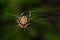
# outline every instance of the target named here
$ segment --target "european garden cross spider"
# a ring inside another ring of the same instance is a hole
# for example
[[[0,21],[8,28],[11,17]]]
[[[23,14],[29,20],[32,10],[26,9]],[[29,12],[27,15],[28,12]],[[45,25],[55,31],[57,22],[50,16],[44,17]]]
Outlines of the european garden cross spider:
[[[22,29],[28,28],[26,27],[32,23],[30,23],[31,19],[31,12],[25,12],[21,13],[21,14],[17,21],[18,22],[18,26],[20,27],[17,28],[24,28]]]

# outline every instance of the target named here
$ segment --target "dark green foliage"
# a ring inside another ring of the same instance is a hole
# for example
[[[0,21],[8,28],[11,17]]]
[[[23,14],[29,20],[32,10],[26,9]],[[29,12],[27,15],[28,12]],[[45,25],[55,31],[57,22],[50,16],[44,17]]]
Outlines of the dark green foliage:
[[[0,33],[1,37],[0,35],[0,40],[60,40],[60,14],[59,16],[60,12],[59,9],[60,11],[60,1],[58,0],[0,0]],[[19,15],[23,8],[24,8],[29,11],[31,11],[31,16],[32,14],[31,18],[32,18],[31,23],[30,27],[29,25],[26,32],[22,29],[20,28],[19,30],[16,28],[18,24],[16,21]]]

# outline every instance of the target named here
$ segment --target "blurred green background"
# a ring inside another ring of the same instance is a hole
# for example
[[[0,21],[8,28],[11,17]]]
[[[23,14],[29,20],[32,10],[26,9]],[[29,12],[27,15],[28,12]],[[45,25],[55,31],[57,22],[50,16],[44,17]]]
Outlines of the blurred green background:
[[[0,0],[0,40],[60,40],[60,0]],[[19,15],[23,8],[24,8],[29,11],[31,11],[31,13],[32,17],[31,15],[32,21],[30,27],[29,25],[27,31],[26,33],[23,29],[19,29],[19,30],[16,28],[18,24],[17,23],[16,21]]]

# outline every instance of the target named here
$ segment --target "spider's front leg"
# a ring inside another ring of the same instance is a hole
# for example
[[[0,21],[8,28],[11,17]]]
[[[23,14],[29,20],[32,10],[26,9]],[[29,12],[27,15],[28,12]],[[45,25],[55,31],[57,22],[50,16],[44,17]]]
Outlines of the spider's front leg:
[[[16,28],[19,29],[20,29],[20,26],[19,28],[20,24],[18,20],[16,20],[18,24]]]
[[[20,24],[18,24],[20,29],[21,26],[21,28],[25,28]]]
[[[28,28],[26,27],[32,23],[29,23],[25,25],[24,28]]]
[[[18,24],[20,23],[18,22],[20,21],[16,20]]]

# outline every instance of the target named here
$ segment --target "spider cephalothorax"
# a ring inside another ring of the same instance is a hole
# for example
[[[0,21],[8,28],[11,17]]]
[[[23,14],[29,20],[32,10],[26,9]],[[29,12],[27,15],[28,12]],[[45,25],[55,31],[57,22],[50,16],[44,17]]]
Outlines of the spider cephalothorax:
[[[26,27],[30,24],[31,18],[31,13],[29,11],[27,15],[26,12],[24,12],[22,13],[21,14],[17,21],[19,26],[19,27],[24,28],[28,28]]]

